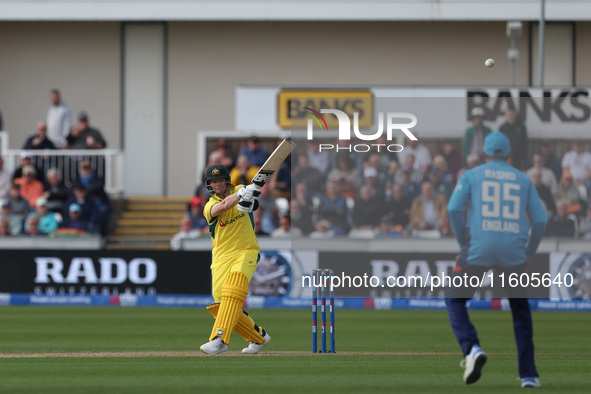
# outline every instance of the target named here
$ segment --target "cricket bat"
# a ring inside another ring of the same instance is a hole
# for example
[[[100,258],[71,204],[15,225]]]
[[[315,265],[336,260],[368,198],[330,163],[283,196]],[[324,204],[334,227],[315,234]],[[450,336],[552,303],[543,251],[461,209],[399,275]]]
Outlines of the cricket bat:
[[[271,177],[280,167],[283,162],[290,154],[295,147],[295,144],[289,139],[284,139],[272,153],[261,167],[256,175],[252,178],[252,183],[258,186],[259,188],[264,186],[269,181]]]

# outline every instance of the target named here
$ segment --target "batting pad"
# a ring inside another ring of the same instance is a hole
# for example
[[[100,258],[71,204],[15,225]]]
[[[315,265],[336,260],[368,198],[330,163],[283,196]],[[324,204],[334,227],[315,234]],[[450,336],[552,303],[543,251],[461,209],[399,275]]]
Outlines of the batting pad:
[[[225,344],[229,344],[231,334],[238,322],[242,314],[242,309],[249,289],[247,276],[240,272],[235,271],[228,274],[222,286],[221,299],[217,316],[210,337],[210,341],[218,336],[221,337]]]
[[[251,341],[258,344],[264,343],[265,339],[261,334],[260,331],[262,331],[255,323],[251,317],[244,311],[240,316],[238,321],[235,327],[234,326],[234,331],[239,335],[246,341]],[[211,304],[205,308],[211,313],[214,318],[217,318],[219,308],[219,304]]]

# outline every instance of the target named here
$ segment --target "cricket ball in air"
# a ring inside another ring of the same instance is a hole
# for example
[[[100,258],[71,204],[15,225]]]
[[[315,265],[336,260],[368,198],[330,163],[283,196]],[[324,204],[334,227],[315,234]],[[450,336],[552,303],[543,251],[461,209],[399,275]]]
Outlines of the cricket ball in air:
[[[491,58],[490,58],[485,61],[485,66],[490,68],[494,66],[495,65],[495,61]]]

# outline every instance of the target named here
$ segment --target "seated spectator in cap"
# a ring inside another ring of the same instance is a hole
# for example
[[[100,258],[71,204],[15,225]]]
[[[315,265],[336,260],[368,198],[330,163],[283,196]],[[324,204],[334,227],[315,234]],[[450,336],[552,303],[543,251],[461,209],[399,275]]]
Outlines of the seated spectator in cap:
[[[2,157],[0,157],[0,200],[6,199],[8,196],[11,184],[12,184],[11,174],[4,167],[4,161]]]
[[[21,187],[17,184],[13,184],[9,191],[9,197],[7,201],[9,202],[12,209],[12,213],[19,216],[23,221],[28,214],[31,210],[31,207],[27,200],[21,196]]]
[[[449,231],[449,227],[447,208],[447,200],[443,194],[435,193],[431,181],[424,181],[421,186],[421,194],[413,200],[410,213],[410,225],[413,230],[428,230],[435,229],[440,231],[444,235]]]
[[[78,124],[72,128],[68,136],[66,137],[67,143],[69,149],[102,149],[106,147],[106,143],[101,133],[98,129],[92,128],[89,125],[89,118],[86,112],[83,111],[78,114]]]
[[[46,177],[47,179],[44,185],[44,191],[43,196],[48,200],[47,206],[50,211],[60,213],[63,211],[63,207],[69,195],[69,191],[61,179],[59,172],[56,168],[50,168],[47,172]]]
[[[428,179],[432,184],[435,192],[444,195],[448,199],[450,197],[454,187],[453,183],[443,181],[441,172],[438,167],[433,167],[428,173]]]
[[[0,217],[2,220],[6,220],[9,225],[9,232],[13,235],[20,235],[22,231],[24,222],[22,218],[18,215],[13,213],[11,205],[10,200],[7,200],[2,203]]]
[[[271,238],[282,238],[301,237],[302,233],[300,229],[296,227],[291,227],[291,219],[289,215],[284,215],[279,218],[279,226],[271,234]]]
[[[549,169],[544,166],[544,159],[542,155],[538,153],[534,153],[532,160],[533,162],[533,166],[525,172],[532,179],[532,174],[535,170],[541,174],[541,182],[550,189],[551,193],[554,194],[557,192],[557,187],[558,185],[557,180],[553,172]]]
[[[330,238],[334,238],[336,234],[331,223],[327,220],[319,220],[316,224],[316,230],[310,233],[309,236],[310,238],[319,239]]]
[[[380,182],[379,175],[378,171],[373,167],[368,167],[364,169],[363,176],[363,186],[367,186],[371,189],[371,194],[377,198],[379,202],[383,201],[384,195],[384,184]]]
[[[569,204],[566,200],[559,200],[556,205],[556,215],[548,221],[546,233],[547,236],[570,237],[576,237],[577,220],[575,216],[567,212]]]
[[[23,169],[23,177],[15,179],[14,183],[19,185],[21,189],[21,195],[29,202],[30,206],[34,206],[37,199],[42,196],[44,190],[42,182],[41,182],[35,178],[36,174],[36,169],[32,166],[25,166]]]
[[[403,235],[402,231],[398,231],[391,225],[391,221],[388,215],[384,215],[380,220],[378,225],[375,229],[375,238],[384,238],[399,237]]]
[[[373,195],[371,188],[367,184],[361,187],[359,196],[354,204],[352,215],[353,227],[358,230],[363,230],[372,229],[378,225],[380,217],[383,211],[383,207],[377,197]]]
[[[48,210],[47,207],[47,200],[43,197],[39,197],[36,202],[35,206],[37,211],[30,213],[28,217],[35,216],[39,218],[39,224],[38,222],[39,231],[44,234],[49,234],[53,232],[58,229],[59,225],[55,217],[55,213]],[[29,230],[28,229],[28,220],[25,221],[25,231]]]
[[[12,175],[12,180],[18,179],[23,177],[23,169],[28,166],[32,166],[36,172],[36,179],[43,183],[44,181],[43,177],[45,173],[39,171],[39,167],[33,164],[33,157],[31,153],[27,151],[22,151],[20,154],[21,162],[21,166],[15,169]]]
[[[248,185],[252,183],[252,180],[257,173],[259,169],[259,167],[252,166],[247,156],[242,155],[238,157],[236,165],[230,172],[231,181],[232,185],[236,186],[241,185]]]
[[[238,156],[245,156],[249,159],[250,165],[257,167],[262,166],[267,159],[268,155],[266,151],[260,146],[260,139],[256,136],[251,136],[247,142],[247,146],[241,149]]]
[[[459,170],[457,176],[458,181],[466,171],[475,167],[479,165],[480,161],[479,157],[475,154],[469,154],[466,160],[466,167],[464,167]]]
[[[63,221],[60,227],[62,228],[75,229],[82,233],[86,233],[89,232],[89,224],[84,218],[82,214],[82,207],[77,203],[73,203],[69,205],[68,211],[68,215],[64,217]]]
[[[398,169],[395,178],[395,184],[399,184],[403,189],[404,194],[404,198],[411,201],[420,194],[420,183],[412,180],[414,170],[410,168]]]
[[[11,232],[10,231],[10,225],[8,220],[3,218],[0,218],[0,237],[7,237],[12,236]]]
[[[394,178],[394,183],[403,183],[402,177],[405,172],[409,174],[409,180],[414,183],[418,185],[422,182],[425,174],[422,170],[416,169],[414,165],[415,161],[415,156],[411,154],[406,155],[402,164],[395,173]]]
[[[93,234],[96,232],[98,217],[98,207],[94,200],[88,197],[88,193],[86,187],[81,184],[75,184],[73,188],[73,195],[69,197],[64,205],[64,209],[62,213],[63,218],[69,216],[69,210],[71,205],[75,203],[81,207],[82,211],[82,215],[81,219],[87,223],[87,232]]]
[[[194,196],[190,201],[185,212],[185,216],[191,218],[191,229],[196,230],[200,232],[205,232],[209,231],[207,220],[203,214],[203,199],[199,196]]]
[[[89,161],[84,160],[79,164],[78,175],[76,182],[86,187],[88,198],[94,201],[98,207],[98,216],[97,223],[99,227],[99,231],[102,236],[107,236],[108,223],[110,212],[110,199],[104,189],[104,179],[101,177],[93,170]]]
[[[26,229],[24,235],[31,236],[45,236],[46,234],[40,231],[39,226],[39,217],[36,215],[32,215],[28,217],[27,218],[25,225]]]
[[[195,238],[199,236],[199,231],[192,229],[192,222],[190,217],[184,216],[181,220],[180,227],[180,231],[173,236],[170,242],[170,246],[171,250],[181,250],[181,240],[188,238]]]
[[[292,228],[296,228],[305,235],[307,235],[314,230],[314,225],[312,221],[312,216],[311,212],[305,213],[300,204],[295,198],[290,201],[290,215],[292,223]]]
[[[36,126],[35,134],[29,137],[26,141],[23,147],[23,150],[45,150],[47,149],[52,150],[56,148],[52,141],[47,138],[47,126],[45,121],[39,121]]]

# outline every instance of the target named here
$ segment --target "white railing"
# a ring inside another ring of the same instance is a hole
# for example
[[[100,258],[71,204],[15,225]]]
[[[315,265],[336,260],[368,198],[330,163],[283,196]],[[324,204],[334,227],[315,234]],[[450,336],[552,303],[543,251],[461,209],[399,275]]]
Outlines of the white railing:
[[[92,169],[101,177],[105,180],[105,191],[110,194],[116,194],[123,193],[124,189],[124,155],[120,150],[110,149],[72,150],[67,149],[51,150],[34,150],[8,149],[9,144],[8,132],[2,131],[0,134],[0,141],[1,155],[4,160],[4,168],[11,173],[16,169],[21,166],[21,154],[24,152],[31,156],[32,164],[38,169],[40,168],[46,170],[50,168],[55,168],[59,171],[61,178],[68,187],[77,179],[77,165],[82,160],[86,160],[90,161]]]

